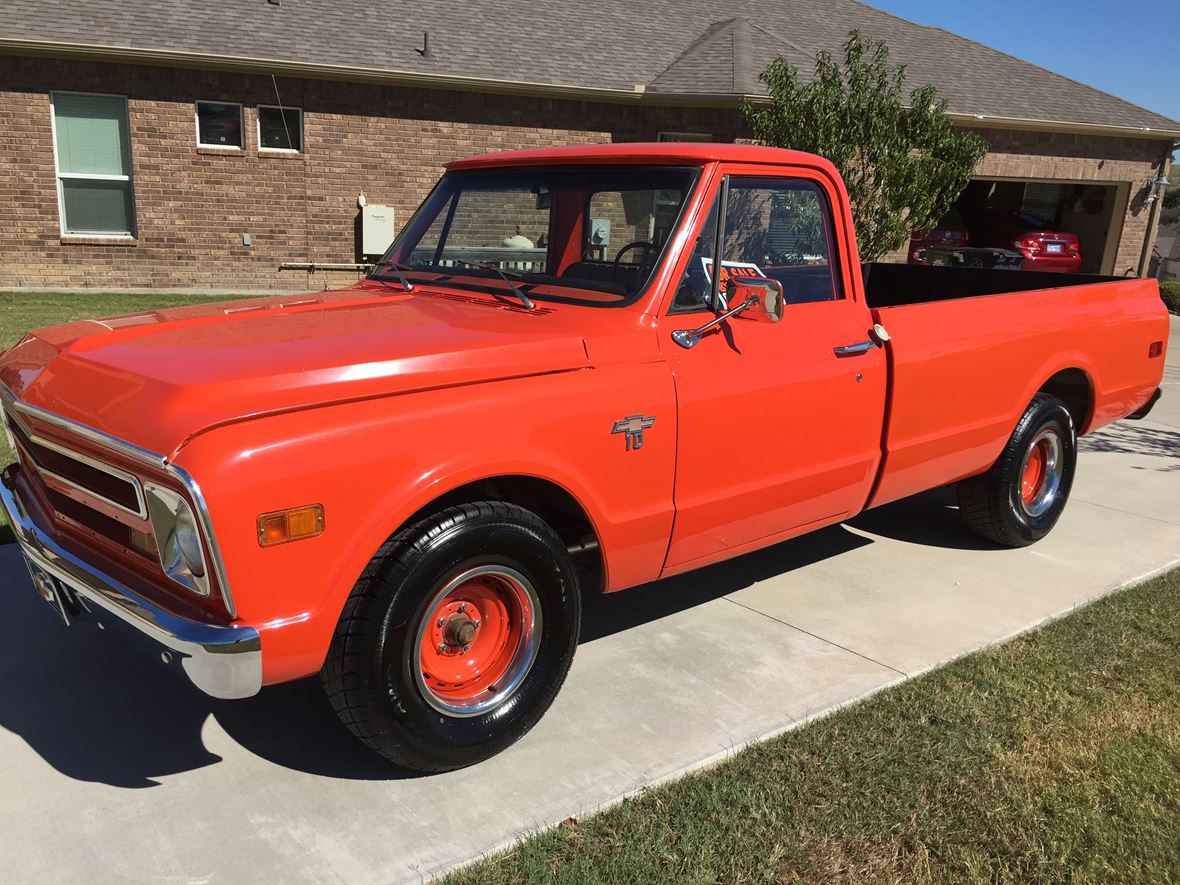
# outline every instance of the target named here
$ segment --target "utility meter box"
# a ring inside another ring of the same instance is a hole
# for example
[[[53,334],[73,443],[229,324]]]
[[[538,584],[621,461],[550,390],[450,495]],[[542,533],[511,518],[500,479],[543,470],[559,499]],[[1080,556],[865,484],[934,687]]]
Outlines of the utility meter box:
[[[361,253],[366,256],[381,256],[393,241],[395,233],[395,211],[392,207],[376,204],[368,204],[361,209]]]

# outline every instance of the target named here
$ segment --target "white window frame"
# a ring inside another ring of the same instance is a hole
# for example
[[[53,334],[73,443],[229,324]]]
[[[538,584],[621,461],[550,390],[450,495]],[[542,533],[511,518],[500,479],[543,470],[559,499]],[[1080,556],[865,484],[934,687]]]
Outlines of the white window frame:
[[[657,142],[665,143],[670,142],[705,143],[711,143],[714,139],[711,133],[669,131],[661,131],[657,133]]]
[[[117,94],[66,90],[54,90],[49,93],[51,127],[60,231],[62,237],[71,237],[128,241],[136,239],[137,233],[137,218],[134,188],[130,172],[126,175],[71,173],[60,172],[56,126],[56,116],[55,95],[76,95],[122,99],[124,106],[124,111],[128,124],[128,143],[127,147],[129,159],[131,154],[129,103],[126,95]],[[109,231],[86,232],[69,230],[67,224],[62,183],[63,179],[109,181],[122,181],[128,183],[128,197],[130,204],[129,232],[124,233],[113,233]]]
[[[286,154],[298,155],[305,152],[305,141],[304,116],[302,107],[286,105],[268,105],[258,104],[256,108],[255,116],[257,144],[260,153]],[[263,145],[261,135],[261,121],[259,111],[264,108],[282,111],[298,111],[300,144],[300,149],[267,147]]]
[[[246,147],[246,131],[244,123],[244,115],[243,104],[236,102],[210,100],[195,100],[194,105],[194,118],[197,146],[201,148],[214,149],[228,151],[244,151]],[[200,104],[213,105],[219,105],[229,107],[236,107],[238,111],[242,145],[232,145],[205,143],[201,141],[199,114],[199,108]]]

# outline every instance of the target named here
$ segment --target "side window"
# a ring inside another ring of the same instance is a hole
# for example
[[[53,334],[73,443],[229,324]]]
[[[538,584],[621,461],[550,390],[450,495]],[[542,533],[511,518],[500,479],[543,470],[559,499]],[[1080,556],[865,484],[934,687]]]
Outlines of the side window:
[[[730,177],[720,269],[722,287],[730,276],[765,276],[781,282],[786,305],[835,300],[843,297],[835,247],[831,214],[825,193],[814,183],[801,179]],[[707,309],[712,286],[718,208],[716,200],[695,244],[672,308],[678,312]]]

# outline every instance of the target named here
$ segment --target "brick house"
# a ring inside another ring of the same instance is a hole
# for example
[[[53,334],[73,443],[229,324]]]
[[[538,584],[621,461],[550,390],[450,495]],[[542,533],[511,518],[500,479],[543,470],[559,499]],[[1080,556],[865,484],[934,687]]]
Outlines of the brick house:
[[[279,271],[280,263],[353,263],[361,258],[357,196],[390,207],[397,228],[409,217],[449,159],[490,150],[565,143],[670,139],[734,140],[744,136],[738,102],[764,95],[756,74],[780,54],[808,72],[818,49],[836,52],[852,27],[885,40],[914,83],[932,83],[947,97],[956,123],[982,133],[992,149],[977,171],[976,192],[1008,208],[1034,211],[1082,239],[1084,270],[1107,273],[1146,272],[1160,212],[1144,183],[1166,174],[1180,123],[939,29],[920,26],[849,0],[737,0],[720,9],[703,0],[647,5],[640,16],[624,3],[526,5],[484,0],[456,6],[431,0],[410,5],[339,0],[209,0],[179,3],[6,0],[0,23],[0,286],[299,288],[309,284],[304,274]],[[345,283],[357,273],[320,273],[311,285]]]

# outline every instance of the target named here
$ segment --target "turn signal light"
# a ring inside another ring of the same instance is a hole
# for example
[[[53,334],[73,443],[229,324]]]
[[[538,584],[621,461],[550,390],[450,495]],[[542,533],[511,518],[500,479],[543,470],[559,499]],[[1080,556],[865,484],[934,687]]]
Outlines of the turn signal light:
[[[264,547],[274,546],[302,539],[316,537],[324,533],[324,515],[322,506],[317,504],[277,511],[260,515],[257,522],[259,544]]]
[[[1155,341],[1150,343],[1148,354],[1149,358],[1157,358],[1161,356],[1163,352],[1163,341]]]

